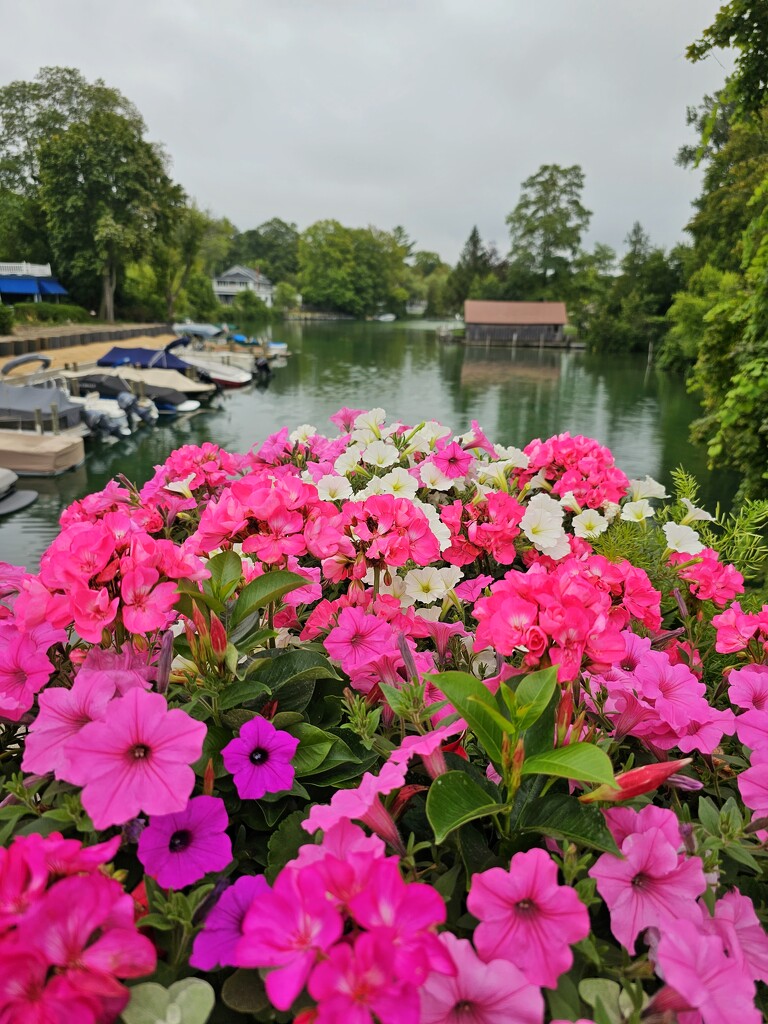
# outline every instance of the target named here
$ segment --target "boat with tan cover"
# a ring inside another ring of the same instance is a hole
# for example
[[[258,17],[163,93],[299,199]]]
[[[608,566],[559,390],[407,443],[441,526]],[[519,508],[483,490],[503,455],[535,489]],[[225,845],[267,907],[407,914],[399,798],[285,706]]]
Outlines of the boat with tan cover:
[[[0,466],[10,470],[20,476],[56,476],[80,465],[85,461],[84,439],[71,433],[57,434],[39,434],[31,431],[11,430],[0,430]]]

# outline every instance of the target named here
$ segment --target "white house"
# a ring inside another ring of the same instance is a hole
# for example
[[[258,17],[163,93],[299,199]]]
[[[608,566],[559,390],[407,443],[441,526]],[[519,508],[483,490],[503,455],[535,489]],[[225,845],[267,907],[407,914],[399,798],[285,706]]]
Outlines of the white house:
[[[231,305],[238,294],[244,290],[251,291],[269,307],[273,305],[274,286],[271,281],[258,271],[241,265],[235,265],[220,275],[212,279],[213,290],[218,301],[223,305]]]

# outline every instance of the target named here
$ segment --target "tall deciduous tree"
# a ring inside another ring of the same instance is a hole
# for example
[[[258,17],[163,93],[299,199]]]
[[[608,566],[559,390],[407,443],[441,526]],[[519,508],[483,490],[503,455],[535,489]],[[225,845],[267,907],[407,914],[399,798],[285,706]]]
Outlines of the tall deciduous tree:
[[[295,224],[286,222],[276,217],[255,228],[241,233],[234,238],[232,250],[233,261],[239,263],[258,267],[267,277],[276,282],[284,280],[295,282],[299,267],[298,250],[299,233]]]
[[[536,275],[544,285],[558,287],[569,275],[571,266],[580,248],[582,235],[589,225],[591,212],[582,205],[581,198],[584,186],[584,175],[580,166],[563,167],[557,164],[541,165],[537,172],[523,182],[520,201],[506,219],[509,228],[511,244],[510,259],[513,263],[519,263]]]
[[[39,148],[39,198],[45,214],[52,248],[59,266],[79,282],[83,291],[100,281],[102,318],[114,321],[114,299],[118,278],[127,263],[147,253],[154,239],[168,237],[185,194],[170,180],[161,151],[144,139],[137,123],[115,112],[98,109],[85,120],[72,123],[67,128],[50,136]]]
[[[737,53],[735,69],[727,88],[727,95],[736,102],[739,113],[746,117],[758,114],[768,98],[768,6],[764,0],[731,0],[719,9],[711,26],[704,30],[701,37],[687,48],[687,57],[694,63],[709,56],[714,49],[735,49]]]

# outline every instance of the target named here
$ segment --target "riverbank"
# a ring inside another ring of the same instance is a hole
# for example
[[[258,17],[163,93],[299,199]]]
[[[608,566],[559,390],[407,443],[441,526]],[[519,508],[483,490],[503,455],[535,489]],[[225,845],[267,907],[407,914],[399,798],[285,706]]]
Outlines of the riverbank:
[[[90,364],[94,364],[125,337],[103,340],[94,340],[81,343],[77,342],[66,347],[48,349],[44,348],[35,350],[34,354],[40,354],[51,360],[50,370],[81,368]],[[155,349],[161,349],[176,337],[166,326],[163,334],[154,335],[144,334],[130,335],[131,347],[139,347]],[[11,371],[7,377],[22,377],[35,370],[35,364],[26,364]]]
[[[17,325],[13,334],[0,336],[0,359],[29,354],[44,353],[48,355],[57,350],[86,346],[96,343],[113,343],[130,339],[139,344],[140,339],[151,339],[169,338],[173,336],[167,324],[151,323],[128,324],[112,326],[88,323],[80,324],[43,326],[39,325]]]

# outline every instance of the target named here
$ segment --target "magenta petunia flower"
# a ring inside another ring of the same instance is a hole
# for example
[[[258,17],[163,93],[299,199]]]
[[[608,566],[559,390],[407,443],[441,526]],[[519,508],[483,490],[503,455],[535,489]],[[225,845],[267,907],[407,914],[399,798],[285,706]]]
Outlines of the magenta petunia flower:
[[[278,730],[265,718],[257,717],[247,722],[241,727],[239,736],[226,745],[221,752],[225,767],[232,774],[238,794],[242,799],[259,799],[266,794],[291,789],[296,771],[290,762],[299,744],[298,739],[283,731]]]
[[[207,729],[204,723],[196,721],[181,709],[169,710],[164,696],[134,687],[124,697],[111,701],[108,720],[90,722],[79,731],[77,742],[67,748],[67,762],[61,776],[73,784],[83,786],[82,801],[97,830],[128,821],[143,811],[149,814],[166,814],[183,810],[194,786],[194,773],[190,765],[200,757]]]
[[[181,889],[198,881],[209,872],[223,870],[232,860],[232,843],[225,831],[229,823],[224,800],[210,796],[199,796],[191,799],[183,811],[152,817],[148,826],[141,834],[138,844],[138,858],[149,875],[165,888]]]
[[[476,948],[481,958],[487,962],[497,959],[508,960],[521,970],[529,983],[554,988],[560,975],[571,967],[574,958],[569,945],[587,937],[590,927],[588,911],[573,888],[557,882],[557,865],[544,850],[534,849],[527,852],[515,854],[508,870],[493,868],[473,876],[467,903],[468,908],[480,921],[474,936]]]
[[[451,956],[456,969],[455,976],[435,972],[431,973],[420,990],[421,1004],[420,1024],[454,1024],[461,1019],[474,1024],[540,1024],[543,1019],[544,1001],[539,988],[529,983],[522,972],[507,960],[492,960],[484,964],[478,957],[469,941],[459,939],[449,932],[444,932],[438,938]]]
[[[247,875],[241,877],[223,893],[206,919],[203,930],[196,936],[189,964],[200,970],[209,971],[221,966],[236,966],[236,948],[243,935],[243,922],[250,907],[260,896],[271,891],[263,875]]]

